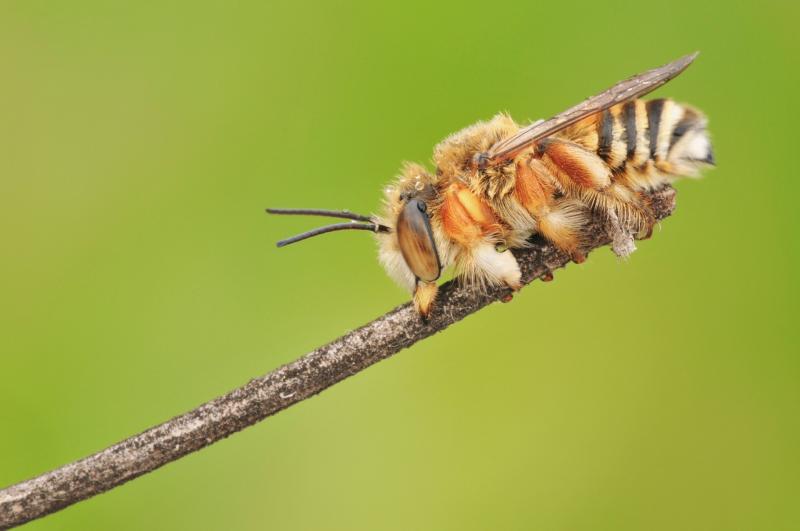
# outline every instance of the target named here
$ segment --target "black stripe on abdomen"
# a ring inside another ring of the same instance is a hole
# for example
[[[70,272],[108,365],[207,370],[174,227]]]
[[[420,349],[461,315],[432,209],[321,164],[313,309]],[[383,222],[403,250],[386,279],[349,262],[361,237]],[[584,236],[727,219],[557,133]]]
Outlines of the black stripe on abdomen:
[[[665,100],[663,99],[657,99],[646,102],[646,108],[648,121],[650,156],[651,158],[655,158],[657,147],[660,123]]]
[[[602,114],[598,126],[598,144],[597,153],[606,162],[610,159],[612,150],[614,121],[611,112],[607,108]]]
[[[627,151],[625,157],[629,160],[633,158],[635,154],[637,138],[636,115],[636,101],[632,100],[624,105],[622,111],[621,120],[625,131]]]
[[[670,149],[690,130],[699,127],[699,123],[700,121],[697,113],[690,109],[686,109],[682,118],[676,125],[673,130],[671,135],[669,149]]]

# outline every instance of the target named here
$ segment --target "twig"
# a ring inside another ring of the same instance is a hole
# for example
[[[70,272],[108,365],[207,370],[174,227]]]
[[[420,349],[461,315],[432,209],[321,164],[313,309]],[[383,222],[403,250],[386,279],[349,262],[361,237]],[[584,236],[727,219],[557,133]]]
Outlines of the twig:
[[[405,304],[301,358],[193,410],[90,456],[34,478],[0,490],[0,529],[6,529],[41,517],[108,490],[231,435],[301,401],[431,335],[489,304],[508,297],[509,291],[503,288],[491,288],[485,292],[468,289],[451,280],[440,289],[436,309],[426,323],[421,320],[409,303]],[[531,248],[514,252],[521,266],[523,283],[527,284],[537,278],[549,276],[553,270],[565,266],[570,257],[538,239]],[[586,230],[586,252],[609,243],[608,227],[597,217]],[[671,214],[674,208],[674,189],[667,188],[652,195],[652,204],[658,220]]]

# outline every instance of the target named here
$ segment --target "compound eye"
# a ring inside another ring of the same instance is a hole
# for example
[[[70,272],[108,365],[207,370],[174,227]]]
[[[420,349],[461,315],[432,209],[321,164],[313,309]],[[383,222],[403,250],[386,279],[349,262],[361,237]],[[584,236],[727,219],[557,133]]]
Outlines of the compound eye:
[[[410,199],[404,206],[398,217],[396,229],[400,249],[405,261],[415,276],[421,280],[430,282],[439,278],[441,271],[441,266],[434,240],[425,202],[416,199]]]

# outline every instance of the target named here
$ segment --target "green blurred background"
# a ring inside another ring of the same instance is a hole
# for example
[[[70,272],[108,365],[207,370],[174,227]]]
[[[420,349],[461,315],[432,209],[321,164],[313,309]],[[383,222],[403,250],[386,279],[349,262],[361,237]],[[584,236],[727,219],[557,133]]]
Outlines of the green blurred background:
[[[264,206],[348,208],[368,212],[378,208],[381,189],[405,160],[429,161],[434,143],[461,127],[505,109],[521,121],[548,116],[625,77],[700,49],[698,62],[659,93],[692,103],[709,114],[719,166],[703,180],[679,183],[678,211],[625,263],[605,249],[592,254],[587,264],[556,272],[556,282],[529,286],[509,305],[496,305],[266,422],[134,482],[30,525],[29,529],[434,530],[506,529],[623,530],[787,530],[800,528],[800,373],[798,325],[797,102],[800,6],[795,2],[464,2],[436,5],[414,0],[395,5],[288,2],[68,2],[7,0],[0,7],[0,485],[8,485],[91,453],[242,384],[364,323],[407,299],[377,265],[374,241],[362,233],[341,233],[278,251],[273,242],[320,221],[266,217]]]

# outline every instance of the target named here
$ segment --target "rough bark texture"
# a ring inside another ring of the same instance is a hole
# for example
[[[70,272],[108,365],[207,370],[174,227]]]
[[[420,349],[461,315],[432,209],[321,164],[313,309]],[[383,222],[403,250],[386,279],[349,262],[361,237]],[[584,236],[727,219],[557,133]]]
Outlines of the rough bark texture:
[[[90,456],[34,478],[0,490],[0,530],[12,527],[49,514],[82,500],[104,492],[222,439],[311,396],[427,337],[489,304],[508,297],[510,293],[506,288],[493,288],[485,292],[468,289],[451,280],[441,288],[435,309],[427,322],[423,322],[409,303],[398,307],[368,324],[274,371],[193,410]],[[552,271],[567,264],[570,257],[538,239],[531,248],[514,252],[520,264],[524,283],[549,276]],[[671,214],[674,208],[674,189],[667,188],[652,195],[654,211],[660,220]],[[587,251],[609,243],[608,227],[598,218],[587,229]]]

